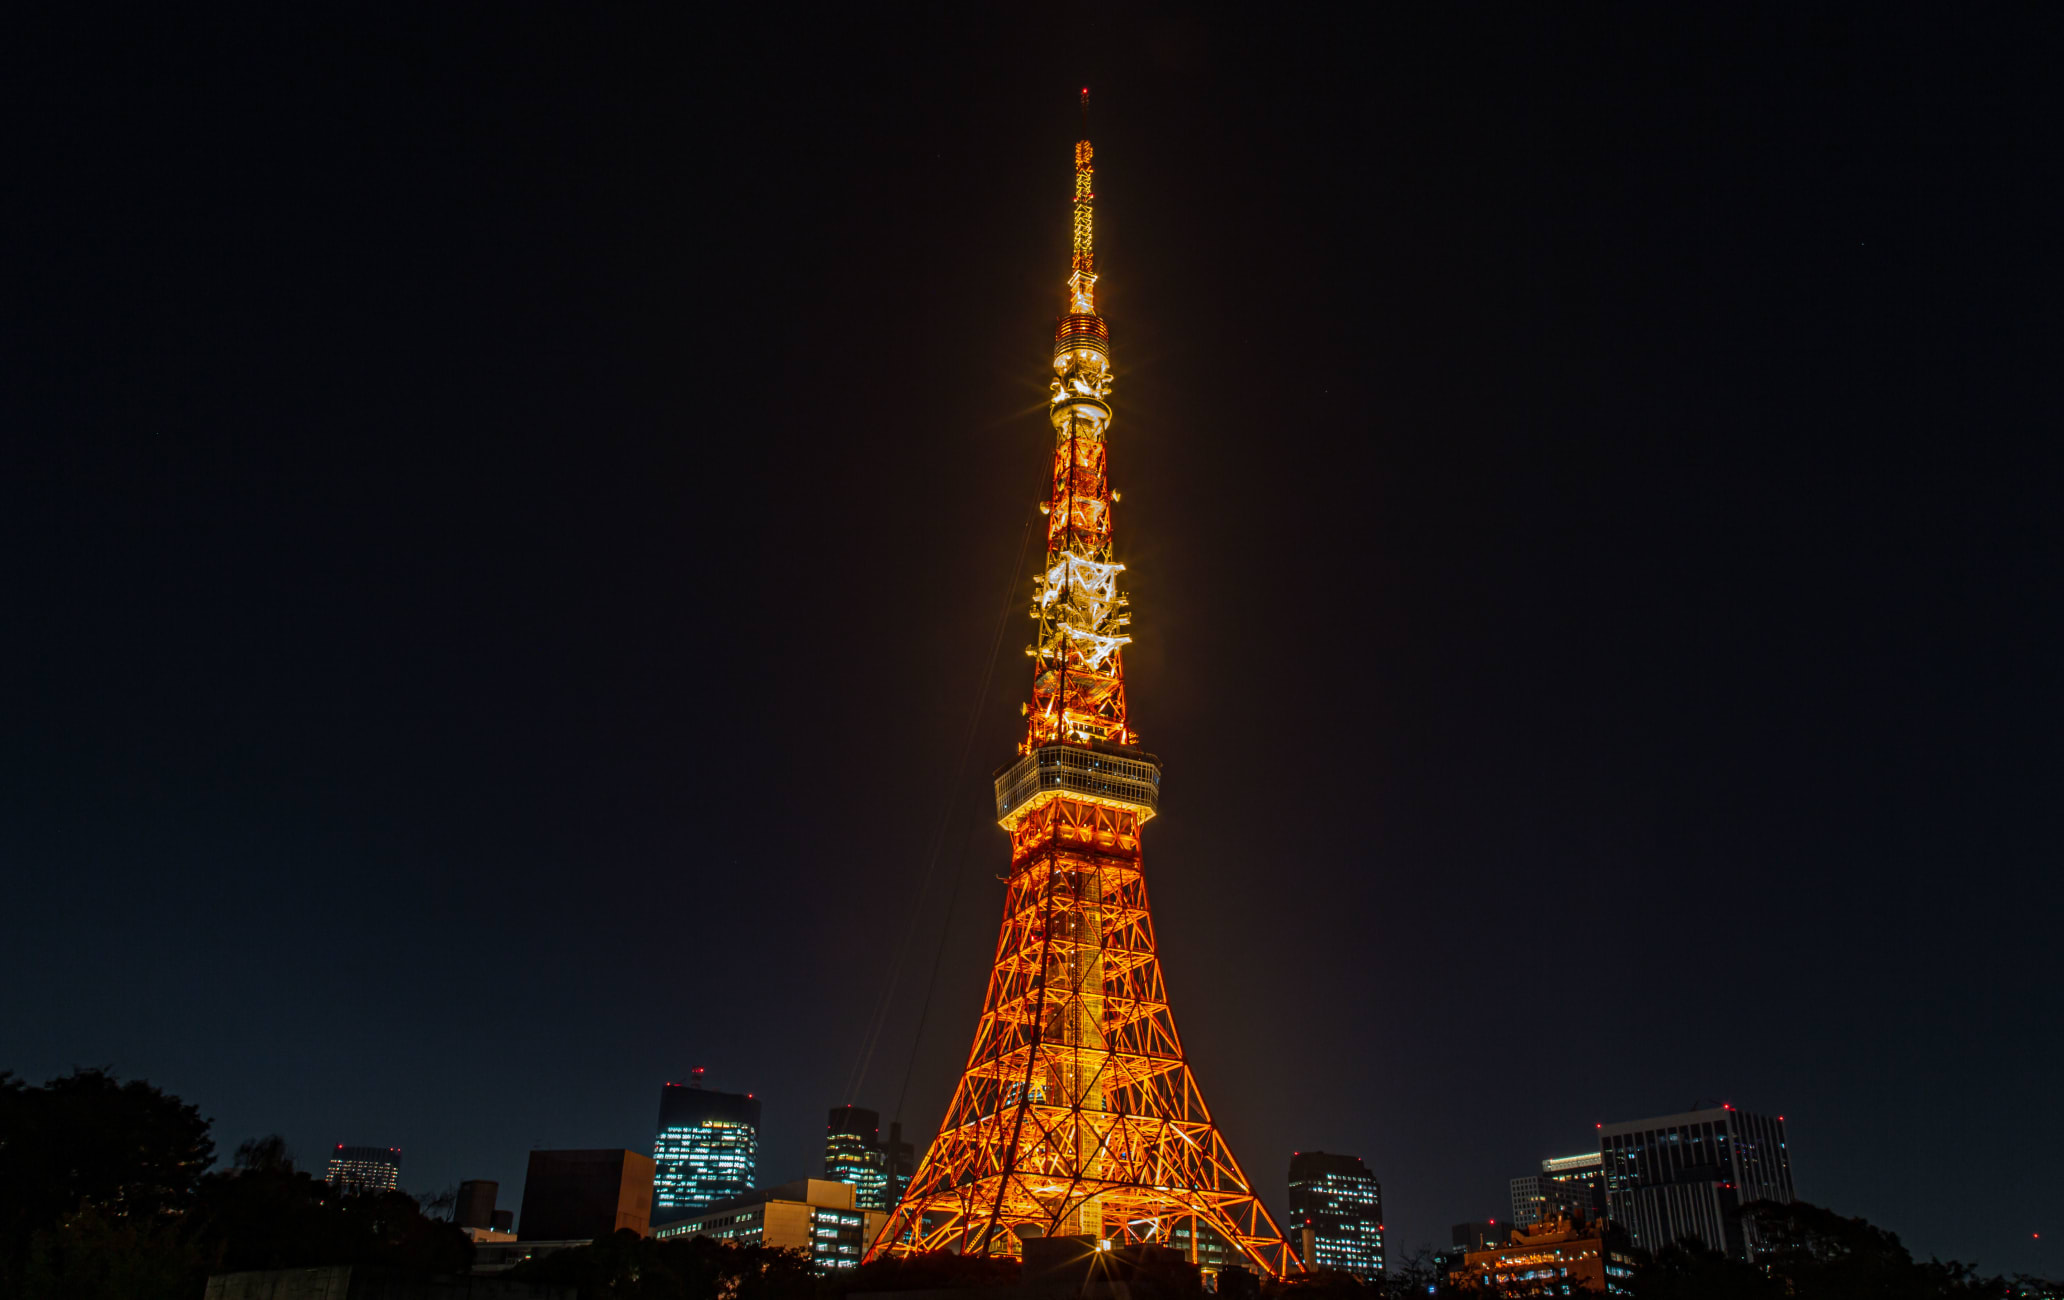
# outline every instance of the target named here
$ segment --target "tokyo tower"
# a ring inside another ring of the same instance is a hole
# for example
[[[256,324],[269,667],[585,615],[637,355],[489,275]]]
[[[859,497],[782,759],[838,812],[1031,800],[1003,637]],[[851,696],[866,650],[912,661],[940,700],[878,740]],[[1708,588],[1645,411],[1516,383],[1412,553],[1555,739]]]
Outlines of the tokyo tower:
[[[1111,377],[1107,326],[1095,307],[1092,146],[1086,137],[1075,145],[1072,266],[1056,337],[1049,415],[1054,438],[1045,563],[1032,584],[1031,616],[1036,622],[1027,731],[1018,758],[995,778],[998,817],[1012,844],[1001,931],[971,1051],[938,1134],[869,1256],[937,1251],[1017,1256],[1026,1237],[1076,1235],[1115,1245],[1147,1243],[1179,1249],[1195,1263],[1238,1263],[1277,1278],[1301,1269],[1211,1117],[1178,1037],[1157,952],[1142,863],[1141,828],[1156,813],[1161,770],[1129,724],[1122,663],[1129,614],[1112,548],[1114,494],[1107,478]]]

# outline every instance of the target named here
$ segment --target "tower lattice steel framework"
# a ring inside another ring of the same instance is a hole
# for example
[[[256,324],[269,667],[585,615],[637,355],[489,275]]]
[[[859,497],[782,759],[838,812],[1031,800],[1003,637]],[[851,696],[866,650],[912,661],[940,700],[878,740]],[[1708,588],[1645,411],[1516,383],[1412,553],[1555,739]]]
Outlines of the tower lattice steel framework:
[[[947,1249],[972,1254],[1017,1255],[1026,1236],[1087,1234],[1105,1242],[1174,1245],[1195,1260],[1206,1251],[1280,1277],[1301,1268],[1211,1117],[1178,1038],[1157,953],[1142,864],[1141,828],[1157,809],[1161,766],[1129,726],[1122,663],[1128,617],[1112,549],[1112,493],[1106,468],[1111,380],[1107,326],[1095,307],[1092,146],[1086,137],[1075,145],[1072,269],[1057,330],[1049,416],[1055,435],[1044,566],[1033,582],[1031,614],[1037,623],[1027,732],[1017,760],[996,777],[997,812],[1012,852],[999,941],[971,1051],[940,1130],[869,1256]]]

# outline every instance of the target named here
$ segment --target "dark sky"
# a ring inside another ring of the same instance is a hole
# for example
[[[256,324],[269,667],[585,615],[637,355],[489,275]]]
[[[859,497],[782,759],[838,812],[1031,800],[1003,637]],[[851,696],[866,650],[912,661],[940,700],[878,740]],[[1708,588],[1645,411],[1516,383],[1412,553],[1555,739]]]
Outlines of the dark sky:
[[[513,1207],[531,1146],[649,1146],[659,1085],[694,1068],[765,1099],[764,1178],[813,1172],[825,1108],[851,1099],[930,1133],[968,1043],[997,923],[1006,846],[984,811],[1026,690],[1018,539],[1046,474],[1043,381],[1064,269],[1074,90],[1095,87],[1102,287],[1118,365],[1113,465],[1133,601],[1132,718],[1168,772],[1147,861],[1176,1013],[1208,1099],[1272,1206],[1295,1148],[1359,1153],[1382,1177],[1395,1246],[1443,1241],[1451,1222],[1505,1213],[1506,1179],[1591,1142],[1594,1124],[1722,1100],[1786,1115],[1800,1194],[1898,1230],[1919,1250],[2059,1274],[2060,753],[2059,124],[2056,11],[1815,7],[1397,8],[1338,28],[1256,11],[1226,24],[1140,7],[938,6],[723,19],[542,11],[32,17],[11,32],[0,532],[8,633],[0,643],[0,1065],[35,1078],[100,1064],[197,1101],[224,1145],[276,1130],[308,1161],[336,1141],[403,1146],[411,1188],[495,1176]],[[902,953],[899,981],[863,1076],[867,1026]]]

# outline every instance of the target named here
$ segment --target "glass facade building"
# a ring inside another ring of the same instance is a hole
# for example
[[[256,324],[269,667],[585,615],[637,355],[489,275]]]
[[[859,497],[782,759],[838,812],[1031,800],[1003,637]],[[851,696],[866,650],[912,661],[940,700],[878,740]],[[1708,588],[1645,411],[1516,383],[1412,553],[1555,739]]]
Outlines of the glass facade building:
[[[1600,1150],[1609,1216],[1629,1233],[1630,1244],[1652,1252],[1688,1238],[1738,1258],[1753,1259],[1760,1246],[1738,1212],[1744,1205],[1761,1199],[1787,1203],[1795,1197],[1782,1117],[1759,1116],[1724,1106],[1657,1118],[1604,1125],[1600,1130]]]
[[[855,1205],[862,1210],[889,1210],[894,1202],[885,1152],[880,1145],[878,1113],[865,1108],[846,1106],[832,1109],[828,1120],[823,1170],[826,1179],[852,1184],[855,1189]]]
[[[400,1149],[337,1144],[328,1163],[325,1181],[341,1191],[358,1193],[392,1191],[399,1190],[398,1178],[401,1155]]]
[[[663,1087],[653,1158],[655,1164],[653,1220],[660,1222],[752,1193],[756,1175],[757,1135],[762,1104],[749,1094],[734,1094],[669,1083]]]
[[[1365,1282],[1380,1282],[1384,1269],[1384,1231],[1380,1183],[1359,1158],[1322,1152],[1294,1153],[1289,1170],[1289,1216],[1285,1234],[1307,1268],[1346,1272]]]

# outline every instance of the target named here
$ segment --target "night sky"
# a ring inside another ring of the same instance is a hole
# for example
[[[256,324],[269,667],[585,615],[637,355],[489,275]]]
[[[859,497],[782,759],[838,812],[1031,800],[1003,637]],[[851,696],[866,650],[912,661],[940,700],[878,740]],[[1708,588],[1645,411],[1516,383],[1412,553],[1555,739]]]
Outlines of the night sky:
[[[527,10],[18,16],[8,43],[7,309],[1,315],[0,1065],[33,1079],[100,1064],[196,1101],[223,1147],[275,1130],[310,1164],[335,1142],[402,1146],[411,1190],[497,1177],[512,1209],[532,1146],[650,1146],[660,1085],[691,1070],[764,1099],[763,1181],[815,1173],[826,1108],[851,1100],[929,1136],[968,1044],[995,935],[1007,856],[987,784],[1020,735],[1029,557],[1014,559],[1047,471],[1044,381],[1063,279],[1076,89],[1094,88],[1101,302],[1114,336],[1118,555],[1130,565],[1132,719],[1167,771],[1146,861],[1177,1018],[1207,1098],[1271,1207],[1294,1149],[1358,1153],[1382,1178],[1394,1249],[1444,1243],[1450,1223],[1506,1213],[1506,1180],[1593,1142],[1594,1125],[1720,1101],[1786,1115],[1799,1194],[1898,1231],[1919,1252],[2064,1274],[2058,948],[2064,843],[2059,391],[2064,18],[2053,8],[1403,8],[1332,27],[1264,10],[1221,23],[1169,8],[938,5],[728,17]]]

